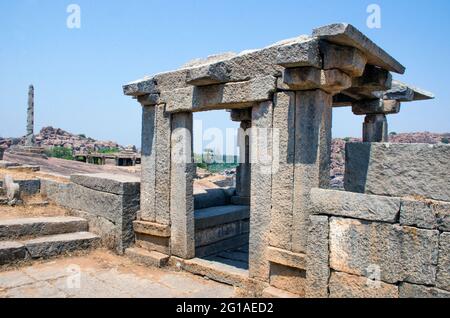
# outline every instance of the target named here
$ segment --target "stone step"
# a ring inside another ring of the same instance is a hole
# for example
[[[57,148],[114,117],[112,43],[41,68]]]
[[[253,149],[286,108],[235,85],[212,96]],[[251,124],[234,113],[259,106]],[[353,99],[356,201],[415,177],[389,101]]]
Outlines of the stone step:
[[[100,241],[100,237],[90,232],[77,232],[71,233],[54,235],[41,237],[23,242],[31,258],[47,258],[78,250],[88,249],[99,245]]]
[[[137,247],[133,247],[125,249],[125,254],[130,258],[135,261],[144,265],[150,266],[163,267],[167,265],[169,259],[168,255],[160,253],[156,251],[149,251],[145,249]]]
[[[27,218],[4,220],[0,220],[0,240],[15,240],[22,237],[35,237],[49,235],[63,234],[77,232],[83,232],[88,230],[88,222],[84,219],[76,217],[70,217],[63,216],[59,217],[49,217]]]
[[[23,243],[6,241],[7,242],[0,242],[0,265],[3,265],[11,263],[18,261],[25,260],[28,258],[28,254],[26,249],[24,245],[22,244]]]
[[[300,296],[283,290],[276,288],[272,286],[270,286],[263,290],[262,297],[265,298],[300,298]]]

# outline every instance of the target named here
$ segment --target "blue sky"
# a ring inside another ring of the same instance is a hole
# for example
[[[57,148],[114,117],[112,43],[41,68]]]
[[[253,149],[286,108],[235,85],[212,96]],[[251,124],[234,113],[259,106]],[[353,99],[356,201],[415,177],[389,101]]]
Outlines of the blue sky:
[[[404,104],[401,114],[389,117],[390,130],[398,132],[425,131],[450,132],[450,103],[449,70],[450,42],[447,37],[450,30],[450,1],[444,0],[413,1],[401,0],[347,0],[343,1],[293,0],[230,0],[226,1],[200,0],[129,0],[125,1],[89,0],[0,0],[0,137],[25,135],[27,88],[33,82],[36,92],[36,131],[48,125],[100,139],[115,140],[122,144],[140,144],[141,109],[138,103],[122,94],[121,84],[155,73],[175,69],[189,60],[217,53],[263,47],[274,42],[302,34],[310,34],[313,28],[335,22],[351,22],[407,67],[406,75],[393,77],[433,92],[438,97],[432,101]],[[363,118],[355,116],[346,108],[334,110],[333,133],[335,137],[360,136]],[[226,114],[222,112],[196,114],[196,119],[203,119],[203,127],[233,127]],[[382,29],[368,29],[366,7],[373,2],[381,6]],[[68,29],[66,8],[71,2],[81,6],[81,29]]]

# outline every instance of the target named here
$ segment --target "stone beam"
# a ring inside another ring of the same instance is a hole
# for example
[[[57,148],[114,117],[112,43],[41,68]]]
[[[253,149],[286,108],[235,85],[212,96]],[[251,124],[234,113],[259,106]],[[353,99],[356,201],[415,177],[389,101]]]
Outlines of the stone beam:
[[[405,67],[373,42],[352,25],[343,23],[333,24],[314,29],[313,36],[319,37],[327,41],[335,44],[353,47],[361,51],[367,58],[369,64],[375,65],[390,71],[402,74],[405,72]]]
[[[282,42],[262,49],[248,52],[244,52],[234,57],[218,62],[189,69],[187,73],[186,83],[191,85],[198,86],[212,85],[221,83],[246,81],[260,77],[271,76],[279,76],[283,70],[283,66],[311,66],[320,67],[321,63],[317,40],[306,36],[300,36],[300,37]]]
[[[250,121],[251,121],[252,117],[251,116],[251,109],[249,108],[245,108],[247,109],[235,109],[229,110],[230,114],[231,120],[235,122]]]
[[[244,108],[251,107],[257,103],[271,99],[271,97],[275,90],[276,82],[275,77],[269,76],[244,82],[235,82],[223,84],[197,87],[190,87],[161,92],[160,101],[167,105],[167,111],[171,113],[180,112],[193,112],[218,109]]]
[[[357,77],[362,76],[367,62],[367,58],[362,52],[355,48],[351,47],[335,45],[323,42],[321,45],[321,51],[323,55],[323,68],[326,70],[335,69],[339,69],[343,71],[353,77]]]
[[[389,71],[380,68],[372,65],[367,65],[362,76],[353,78],[351,87],[343,92],[358,99],[371,99],[375,98],[380,97],[380,92],[384,92],[392,88],[392,76]]]
[[[416,87],[410,86],[399,81],[392,81],[392,87],[384,93],[384,99],[401,101],[404,102],[416,101],[434,99],[435,95],[431,93]]]
[[[285,69],[282,80],[277,82],[277,88],[283,90],[304,90],[321,89],[329,93],[334,94],[350,87],[352,82],[350,76],[343,72],[337,69],[327,70],[322,70],[310,67],[302,67],[300,68],[295,68]]]
[[[371,100],[363,100],[355,102],[352,106],[352,110],[355,115],[381,114],[396,114],[400,112],[400,102],[394,100],[390,100],[375,99]]]

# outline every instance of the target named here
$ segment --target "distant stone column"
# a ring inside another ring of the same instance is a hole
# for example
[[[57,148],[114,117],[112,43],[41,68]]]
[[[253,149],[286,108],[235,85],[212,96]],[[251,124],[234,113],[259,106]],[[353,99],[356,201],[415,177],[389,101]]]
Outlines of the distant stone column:
[[[29,88],[28,97],[27,118],[27,133],[26,137],[25,146],[32,147],[33,147],[35,142],[34,141],[34,89],[33,85],[30,85]]]

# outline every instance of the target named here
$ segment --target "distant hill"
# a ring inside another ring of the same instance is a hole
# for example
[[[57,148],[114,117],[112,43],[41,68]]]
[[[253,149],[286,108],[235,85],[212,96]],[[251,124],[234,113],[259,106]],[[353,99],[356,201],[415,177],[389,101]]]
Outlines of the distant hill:
[[[118,149],[123,151],[124,147],[113,141],[101,141],[90,138],[82,134],[73,134],[62,129],[57,128],[49,127],[42,128],[40,132],[35,137],[36,145],[48,148],[55,147],[61,147],[70,148],[77,152],[91,152],[100,151],[104,149]],[[0,138],[0,147],[8,148],[13,145],[24,144],[25,138]]]

